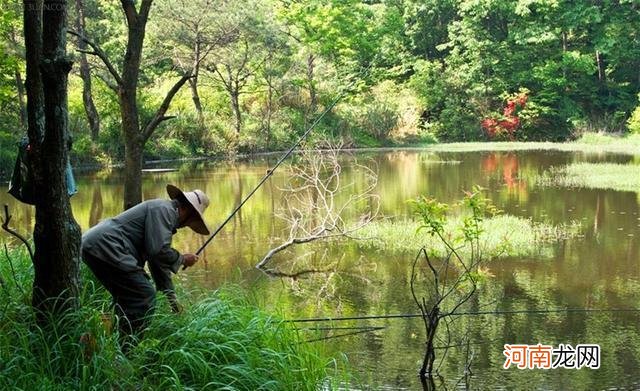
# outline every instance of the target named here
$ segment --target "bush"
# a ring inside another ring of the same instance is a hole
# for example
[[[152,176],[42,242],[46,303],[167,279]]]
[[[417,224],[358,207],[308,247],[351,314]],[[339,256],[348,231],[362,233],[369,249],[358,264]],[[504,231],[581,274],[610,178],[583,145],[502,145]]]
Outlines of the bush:
[[[176,138],[165,136],[166,137],[161,137],[148,141],[145,146],[145,157],[152,159],[173,159],[189,157],[193,156],[184,142]]]
[[[630,133],[635,134],[640,134],[640,106],[638,106],[633,112],[627,123],[628,129]]]

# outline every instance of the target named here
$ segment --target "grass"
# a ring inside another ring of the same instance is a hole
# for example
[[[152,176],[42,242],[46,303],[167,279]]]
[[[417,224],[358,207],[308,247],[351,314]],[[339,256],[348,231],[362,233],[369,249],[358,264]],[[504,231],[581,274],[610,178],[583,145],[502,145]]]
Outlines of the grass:
[[[484,220],[480,240],[483,253],[490,258],[519,257],[535,256],[545,258],[551,256],[549,244],[578,236],[581,232],[580,224],[576,222],[556,226],[510,215],[498,215]],[[360,238],[367,238],[358,242],[361,247],[390,252],[403,252],[416,253],[423,245],[439,256],[443,256],[446,250],[437,239],[428,235],[424,232],[417,232],[419,225],[418,221],[406,220],[395,221],[383,220],[368,225],[358,232]],[[452,219],[445,227],[444,232],[458,232],[461,225],[461,219]]]
[[[544,173],[538,180],[539,185],[600,189],[610,189],[620,191],[625,191],[640,192],[640,165],[634,164],[594,163],[574,163],[569,165],[560,167],[554,167]]]
[[[494,151],[540,150],[553,150],[590,153],[617,153],[636,156],[640,155],[640,134],[636,134],[625,136],[615,136],[599,133],[585,133],[577,140],[570,142],[557,143],[549,142],[468,142],[436,144],[426,147],[429,150],[453,152]]]
[[[251,305],[245,295],[238,290],[230,288],[212,293],[195,304],[185,306],[185,311],[178,315],[171,314],[162,299],[143,341],[126,357],[119,351],[116,333],[107,332],[101,313],[108,311],[109,296],[86,275],[81,308],[56,320],[45,331],[35,323],[28,296],[31,276],[28,258],[23,253],[14,251],[12,256],[16,269],[15,278],[6,261],[0,262],[0,274],[4,282],[0,288],[0,389],[46,390],[91,389],[142,390],[317,390],[331,382],[333,361],[323,353],[321,345],[300,343],[301,339],[291,326]],[[80,340],[84,332],[90,332],[95,339]]]

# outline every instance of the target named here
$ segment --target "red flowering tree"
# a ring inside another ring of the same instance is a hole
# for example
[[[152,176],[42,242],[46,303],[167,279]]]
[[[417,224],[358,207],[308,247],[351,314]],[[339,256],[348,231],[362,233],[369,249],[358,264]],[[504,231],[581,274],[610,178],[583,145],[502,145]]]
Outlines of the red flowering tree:
[[[505,107],[504,107],[502,116],[488,117],[484,118],[481,122],[481,125],[488,137],[492,139],[505,137],[513,141],[515,138],[515,133],[520,125],[520,119],[517,114],[521,110],[525,107],[528,97],[527,92],[520,92],[507,98]]]

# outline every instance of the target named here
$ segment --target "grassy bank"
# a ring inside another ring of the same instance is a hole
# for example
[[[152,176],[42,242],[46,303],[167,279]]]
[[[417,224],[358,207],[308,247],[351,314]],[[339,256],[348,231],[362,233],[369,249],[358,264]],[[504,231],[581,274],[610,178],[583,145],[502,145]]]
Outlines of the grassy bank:
[[[554,150],[572,152],[595,153],[617,153],[636,156],[640,156],[640,134],[636,134],[625,136],[615,136],[599,133],[585,133],[578,139],[574,141],[561,143],[547,142],[472,142],[435,144],[427,147],[427,149],[437,151],[463,152],[484,151],[506,151],[529,150]]]
[[[543,174],[538,180],[538,185],[557,186],[581,188],[604,189],[610,189],[620,191],[625,191],[640,192],[640,165],[634,164],[594,163],[576,163],[565,166],[552,168]]]
[[[529,256],[544,257],[551,256],[549,244],[577,236],[581,233],[579,222],[556,226],[510,215],[499,215],[486,219],[483,223],[480,239],[483,253],[490,258],[515,257],[525,257]],[[358,242],[360,246],[390,252],[401,252],[416,253],[423,245],[440,256],[445,254],[446,250],[439,240],[428,235],[424,232],[416,232],[419,226],[418,221],[406,220],[395,221],[386,220],[375,222],[364,227],[359,233],[359,237],[367,238]],[[445,227],[445,232],[459,232],[462,223],[460,219],[452,219]]]
[[[0,292],[0,389],[47,390],[90,389],[145,390],[195,389],[200,390],[315,390],[329,381],[333,361],[325,355],[317,344],[303,344],[295,331],[286,323],[255,308],[241,292],[231,289],[214,292],[190,305],[179,315],[171,314],[162,298],[144,340],[126,357],[119,351],[116,333],[108,332],[101,314],[109,312],[109,295],[93,281],[87,271],[83,272],[84,286],[81,309],[54,322],[51,329],[44,330],[36,325],[29,302],[31,272],[26,255],[13,251],[14,274],[5,258],[0,264],[0,275],[3,281]],[[81,337],[89,331],[93,338]]]

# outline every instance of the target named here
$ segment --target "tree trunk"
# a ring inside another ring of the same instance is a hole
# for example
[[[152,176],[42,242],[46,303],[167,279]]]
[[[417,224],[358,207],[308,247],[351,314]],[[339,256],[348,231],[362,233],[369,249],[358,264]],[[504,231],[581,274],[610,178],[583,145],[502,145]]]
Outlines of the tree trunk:
[[[123,208],[128,209],[142,201],[141,177],[143,140],[141,132],[137,102],[137,91],[139,71],[146,25],[146,16],[137,13],[133,10],[134,15],[128,15],[128,40],[123,65],[122,82],[119,87],[119,99],[122,123],[122,129],[125,142],[125,172]]]
[[[272,76],[268,76],[268,88],[267,103],[266,124],[265,128],[266,138],[266,144],[267,150],[270,149],[271,139],[271,124],[273,109],[273,95]]]
[[[197,87],[198,80],[199,76],[199,69],[200,57],[201,53],[200,46],[199,36],[197,36],[194,48],[194,56],[193,77],[189,81],[190,86],[192,95],[192,98],[197,114],[199,125],[201,128],[204,127],[204,117],[203,110]]]
[[[191,89],[192,98],[197,115],[199,127],[204,127],[204,116],[201,101],[197,87],[197,76],[195,76],[189,80],[190,89]]]
[[[307,59],[307,79],[310,97],[310,112],[311,114],[315,113],[317,105],[317,94],[315,84],[314,76],[315,60],[315,56],[312,54],[310,54]]]
[[[239,91],[235,90],[231,92],[231,99],[232,107],[234,112],[235,120],[235,128],[237,136],[239,136],[241,132],[242,122],[240,107],[239,102]]]
[[[91,132],[91,140],[97,141],[100,129],[100,119],[92,97],[92,87],[90,70],[86,55],[83,51],[86,51],[87,47],[86,42],[81,39],[78,39],[78,47],[80,50],[80,75],[83,81],[83,102]],[[86,36],[85,29],[84,6],[82,0],[76,0],[76,21],[75,21],[77,32],[82,36]]]
[[[53,318],[45,315],[76,307],[79,282],[79,257],[80,229],[73,217],[67,191],[65,171],[68,155],[67,80],[72,64],[66,54],[66,2],[53,1],[24,2],[24,22],[27,71],[27,105],[32,164],[36,193],[36,221],[34,231],[34,278],[32,304],[38,312],[40,321],[45,322]]]
[[[142,143],[139,124],[139,118],[137,104],[135,97],[135,87],[130,87],[127,89],[121,88],[120,95],[120,104],[122,123],[122,127],[125,143],[125,167],[124,196],[123,205],[124,209],[128,209],[142,201],[141,177],[142,163]]]
[[[606,76],[604,62],[602,58],[602,55],[600,51],[596,50],[595,55],[597,64],[598,72],[598,79],[600,83],[604,83],[606,80]]]

